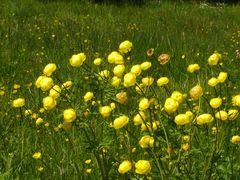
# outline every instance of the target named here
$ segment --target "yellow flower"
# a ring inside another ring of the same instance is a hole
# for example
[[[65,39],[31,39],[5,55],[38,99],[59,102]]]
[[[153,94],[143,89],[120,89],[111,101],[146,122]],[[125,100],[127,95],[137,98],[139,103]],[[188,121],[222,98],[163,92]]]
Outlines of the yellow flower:
[[[86,174],[91,174],[92,173],[92,169],[89,168],[85,170]]]
[[[200,70],[200,66],[197,64],[191,64],[187,67],[187,71],[191,73],[195,72],[196,71]]]
[[[142,70],[146,70],[150,68],[152,66],[151,62],[147,61],[145,62],[144,62],[140,65]]]
[[[122,91],[116,95],[116,97],[117,101],[121,104],[127,104],[128,102],[128,100],[127,93]]]
[[[164,105],[164,109],[167,113],[171,113],[175,112],[178,108],[179,107],[179,103],[175,100],[171,98],[167,98]]]
[[[219,108],[222,104],[222,99],[218,97],[216,98],[212,98],[210,101],[210,103],[211,107],[215,109]]]
[[[113,121],[112,125],[115,129],[119,129],[123,127],[128,124],[129,120],[129,118],[125,115],[123,115],[117,118]]]
[[[53,96],[48,96],[44,98],[43,99],[43,105],[44,109],[49,110],[53,109],[54,107],[55,109],[56,103],[57,105],[55,98],[51,97]]]
[[[146,98],[144,98],[140,100],[139,105],[139,110],[142,111],[143,111],[149,108],[150,104],[148,99]]]
[[[14,84],[13,88],[15,89],[19,89],[21,86],[18,84]]]
[[[214,119],[211,114],[202,114],[198,116],[197,119],[197,124],[199,125],[211,123]]]
[[[37,160],[41,158],[41,152],[36,152],[32,155],[32,159],[33,158]]]
[[[44,122],[42,118],[37,118],[36,123],[35,121],[36,125],[39,125]]]
[[[42,79],[46,76],[39,76],[35,82],[35,86],[38,88],[40,88],[40,86]]]
[[[136,81],[136,75],[132,73],[128,73],[124,75],[124,85],[125,87],[129,87],[135,85]]]
[[[236,144],[240,142],[240,136],[239,135],[235,135],[231,138],[231,142],[234,144]]]
[[[73,82],[71,81],[67,81],[63,83],[61,88],[63,89],[67,89],[68,90],[73,86]]]
[[[78,53],[80,54],[75,54],[71,57],[69,61],[70,61],[71,66],[76,67],[80,67],[86,59],[86,55],[83,53]]]
[[[235,120],[239,115],[239,111],[235,109],[230,109],[229,108],[228,113],[229,120]]]
[[[124,60],[122,55],[115,51],[114,51],[110,53],[107,58],[108,60],[108,62],[112,64],[112,63],[117,64],[124,64]]]
[[[193,115],[194,114],[190,111],[187,111],[185,114],[189,116],[190,120],[192,119]]]
[[[110,73],[108,70],[104,70],[99,72],[98,80],[108,79],[107,78],[109,77]]]
[[[114,76],[111,81],[111,85],[114,87],[115,87],[119,86],[121,82],[121,78]]]
[[[116,104],[113,102],[111,103],[110,104],[111,110],[114,110],[116,108]]]
[[[153,147],[154,142],[154,138],[148,135],[143,136],[140,140],[139,143],[139,144],[141,148],[148,148]]]
[[[144,112],[142,111],[141,111],[136,115],[135,115],[133,119],[134,123],[134,125],[140,125],[146,120],[146,116]]]
[[[130,72],[136,75],[137,76],[139,76],[141,73],[142,72],[141,65],[137,64],[138,65],[133,65]]]
[[[228,113],[226,111],[222,110],[218,112],[215,114],[215,116],[216,118],[221,120],[224,121],[228,119]]]
[[[51,76],[52,74],[56,69],[56,64],[52,63],[50,63],[46,65],[43,71],[43,74],[47,76]]]
[[[25,104],[25,99],[23,98],[18,98],[12,101],[12,107],[17,108],[23,107]]]
[[[96,60],[95,58],[93,62],[94,64],[94,65],[98,66],[102,63],[102,59],[100,58],[96,58]]]
[[[142,78],[142,82],[143,86],[151,86],[154,81],[154,80],[155,79],[150,76]]]
[[[129,160],[125,160],[119,165],[118,170],[118,171],[120,174],[124,174],[131,170],[132,166],[132,164]]]
[[[208,80],[208,85],[212,87],[216,86],[219,82],[219,80],[217,78],[213,77],[212,78]]]
[[[224,83],[228,76],[229,75],[225,72],[220,72],[217,78],[220,83]]]
[[[136,162],[135,165],[135,172],[138,174],[148,174],[151,170],[151,166],[149,161],[145,160],[140,160]]]
[[[50,96],[56,99],[57,98],[60,96],[61,91],[61,87],[57,85],[54,85],[52,88],[51,90],[50,88],[49,95]]]
[[[64,110],[63,114],[64,118],[64,121],[68,123],[75,121],[77,117],[76,111],[74,109],[70,108],[65,110]]]
[[[163,65],[164,64],[166,64],[170,59],[170,55],[168,54],[161,54],[158,58],[158,62]]]
[[[123,73],[125,69],[125,66],[123,65],[116,65],[113,70],[114,75],[118,77],[122,77]]]
[[[183,145],[182,143],[182,148],[184,151],[188,151],[190,147],[189,143],[184,143]]]
[[[100,114],[104,117],[109,117],[111,113],[112,110],[110,106],[103,106],[99,108],[99,110]]]
[[[160,77],[157,81],[157,85],[159,86],[163,86],[168,84],[169,83],[169,79],[166,77]]]
[[[92,160],[90,159],[86,160],[85,159],[85,164],[90,164]]]
[[[178,91],[174,91],[171,96],[170,98],[171,98],[175,100],[179,103],[183,103],[182,102],[184,99],[183,94]]]
[[[52,78],[48,77],[46,77],[46,76],[42,78],[40,82],[40,87],[42,91],[47,91],[52,88],[54,84]]]
[[[26,109],[24,114],[25,116],[32,115],[32,110],[31,109],[27,109],[27,111]]]
[[[130,41],[126,40],[120,44],[119,47],[119,52],[123,53],[127,53],[131,51],[132,45],[132,43]]]
[[[203,90],[201,86],[199,85],[197,85],[193,87],[189,92],[191,98],[195,100],[199,99],[203,94]]]
[[[219,61],[221,58],[221,54],[217,53],[219,52],[214,52],[208,59],[208,64],[212,66],[213,65],[217,65]]]
[[[233,106],[237,106],[240,107],[240,94],[238,95],[236,95],[232,97],[232,102]]]
[[[84,101],[87,102],[91,100],[93,98],[94,94],[91,92],[87,92],[84,96]]]
[[[178,114],[175,118],[175,120],[174,120],[177,125],[185,125],[190,123],[190,116],[186,114]]]
[[[189,142],[190,140],[190,136],[188,135],[184,135],[186,136],[183,136],[182,140],[185,142]]]

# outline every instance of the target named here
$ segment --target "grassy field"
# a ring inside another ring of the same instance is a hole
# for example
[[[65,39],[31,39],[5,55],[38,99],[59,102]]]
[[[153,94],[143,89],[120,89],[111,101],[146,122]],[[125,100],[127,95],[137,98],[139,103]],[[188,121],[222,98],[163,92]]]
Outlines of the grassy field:
[[[197,4],[151,1],[140,7],[127,5],[120,6],[73,1],[69,2],[59,1],[45,3],[35,0],[2,0],[0,8],[0,155],[0,179],[146,179],[238,179],[240,169],[239,160],[240,125],[238,116],[240,104],[239,86],[240,36],[240,6],[211,6],[203,4]],[[119,51],[118,58],[125,60],[111,60],[109,54],[113,51]],[[159,77],[167,77],[170,82],[164,85],[160,83]],[[50,63],[56,64],[56,72],[53,66],[43,72],[44,67]],[[131,41],[126,43],[121,51],[118,45],[126,40]],[[101,65],[92,62],[97,58],[103,59]],[[191,64],[197,64],[192,70],[186,69]],[[87,59],[80,58],[78,53],[84,53]],[[25,102],[13,101],[18,98],[23,98]],[[200,119],[202,114],[208,114],[207,118]],[[71,87],[63,83],[71,80]],[[165,59],[159,58],[160,54],[165,54]],[[66,108],[71,111],[64,115]],[[209,82],[212,77],[217,78]],[[113,76],[116,81],[113,85]],[[118,80],[124,83],[117,84]]]

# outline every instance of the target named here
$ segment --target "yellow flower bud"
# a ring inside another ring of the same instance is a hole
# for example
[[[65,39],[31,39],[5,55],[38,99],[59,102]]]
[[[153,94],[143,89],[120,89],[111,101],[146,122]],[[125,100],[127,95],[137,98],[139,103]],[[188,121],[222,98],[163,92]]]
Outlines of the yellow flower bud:
[[[56,103],[57,105],[55,98],[51,97],[53,96],[48,96],[44,98],[43,99],[43,105],[44,109],[49,110],[53,109],[54,107],[55,109]]]
[[[240,107],[240,94],[238,95],[236,95],[232,97],[232,102],[233,106],[237,106]]]
[[[193,87],[189,92],[191,98],[195,100],[199,99],[203,94],[203,90],[201,86],[199,85],[197,85]]]
[[[183,136],[182,140],[185,142],[189,142],[190,140],[190,136],[188,135],[184,135],[186,136]]]
[[[74,109],[70,108],[65,110],[64,110],[63,114],[64,118],[64,122],[70,123],[76,120],[77,116],[76,111]]]
[[[105,117],[105,118],[110,116],[112,110],[110,106],[102,106],[104,107],[100,107],[99,110],[100,114],[104,117]]]
[[[197,64],[191,64],[187,67],[187,71],[191,73],[195,72],[196,71],[200,70],[200,66]]]
[[[174,91],[171,96],[170,98],[171,98],[178,102],[178,103],[182,103],[184,99],[183,94],[178,91]]]
[[[50,64],[46,65],[43,71],[43,74],[47,76],[51,76],[52,74],[56,69],[56,64],[52,63],[48,63]]]
[[[114,51],[110,53],[107,58],[108,60],[108,62],[112,64],[112,63],[117,64],[124,64],[124,60],[122,55],[115,51]]]
[[[154,142],[154,138],[148,135],[143,136],[140,140],[139,143],[139,144],[141,148],[148,148],[153,147]]]
[[[183,145],[182,143],[182,148],[184,151],[188,151],[190,147],[189,143],[184,143]]]
[[[87,92],[84,96],[84,101],[87,102],[91,100],[93,98],[94,94],[91,92]]]
[[[98,66],[102,63],[102,59],[100,58],[96,58],[96,60],[95,58],[93,62],[94,64],[94,65]]]
[[[120,44],[119,47],[119,52],[123,53],[127,53],[131,51],[132,45],[132,43],[130,41],[126,40]]]
[[[131,170],[132,166],[132,163],[130,161],[126,160],[124,160],[119,166],[118,171],[120,174],[124,174]]]
[[[146,120],[146,116],[144,112],[142,111],[141,111],[136,115],[135,115],[133,119],[134,123],[134,125],[140,125]]]
[[[50,89],[49,94],[49,96],[51,96],[56,99],[57,98],[60,96],[61,91],[61,87],[57,85],[55,85],[51,88],[53,89]]]
[[[111,85],[114,87],[115,87],[119,86],[121,82],[121,78],[114,76],[111,81]]]
[[[186,114],[178,114],[175,118],[175,120],[174,120],[177,125],[185,125],[190,123],[190,117]]]
[[[125,87],[129,87],[135,85],[136,81],[136,75],[132,73],[128,73],[124,75],[124,85]]]
[[[167,98],[164,105],[164,109],[167,113],[171,113],[175,112],[178,108],[179,107],[179,103],[175,100],[171,98]]]
[[[27,109],[27,111],[26,109],[24,114],[25,116],[32,115],[32,110],[31,109]]]
[[[213,65],[217,65],[219,61],[221,58],[221,54],[217,53],[219,52],[213,52],[215,53],[211,55],[208,59],[208,64],[212,66]]]
[[[225,72],[220,72],[217,78],[220,83],[224,83],[228,76],[229,75]]]
[[[163,86],[168,84],[169,83],[169,79],[166,77],[160,77],[157,81],[157,85],[159,86]]]
[[[211,123],[214,119],[211,114],[202,114],[198,116],[197,119],[197,124],[199,125]]]
[[[212,98],[210,101],[210,103],[211,107],[215,109],[219,108],[222,104],[222,99],[218,97],[216,98]]]
[[[229,120],[235,120],[239,115],[239,111],[235,109],[230,109],[229,111],[228,109],[228,114]]]
[[[140,65],[142,70],[146,70],[150,68],[152,66],[151,62],[147,61],[145,62],[144,62]]]
[[[39,125],[44,122],[42,118],[37,118],[36,123],[35,121],[36,125]]]
[[[145,160],[140,160],[136,162],[135,165],[135,172],[138,174],[148,174],[151,170],[151,166],[149,161]]]
[[[150,104],[149,105],[149,100],[146,98],[144,98],[140,100],[139,105],[139,110],[142,111],[143,111],[149,108]]]
[[[41,158],[41,152],[35,152],[32,156],[32,158],[37,160]]]
[[[208,80],[208,85],[212,87],[216,86],[219,82],[217,78],[213,77],[212,78]]]
[[[23,107],[25,104],[25,99],[23,98],[19,98],[12,101],[12,107],[17,108]]]
[[[129,120],[129,118],[125,115],[123,115],[119,117],[114,120],[112,125],[115,129],[119,129],[123,127],[128,124]]]
[[[143,86],[151,86],[154,81],[154,79],[150,76],[148,77],[146,77],[142,78],[142,82]]]
[[[75,54],[71,57],[69,61],[70,61],[71,66],[76,67],[80,67],[86,59],[86,55],[83,53],[78,53],[80,54]]]
[[[92,173],[92,169],[89,168],[85,170],[86,175],[87,174],[91,174]]]
[[[240,142],[240,136],[238,135],[236,135],[231,138],[231,143],[236,144]]]
[[[131,73],[136,74],[134,75],[139,76],[141,73],[142,72],[141,65],[137,64],[138,65],[133,65],[131,69]]]
[[[40,82],[40,87],[42,91],[47,91],[52,88],[54,84],[52,78],[48,77],[43,77]]]
[[[123,65],[116,65],[113,70],[114,75],[118,77],[122,77],[122,75],[125,69],[125,66]]]
[[[90,159],[86,160],[85,159],[85,164],[89,164],[93,161]]]
[[[215,116],[216,118],[221,120],[224,121],[228,119],[228,113],[226,111],[222,110],[218,112],[215,114]]]
[[[158,62],[163,65],[164,64],[166,64],[170,59],[170,55],[168,54],[161,54],[158,58]]]

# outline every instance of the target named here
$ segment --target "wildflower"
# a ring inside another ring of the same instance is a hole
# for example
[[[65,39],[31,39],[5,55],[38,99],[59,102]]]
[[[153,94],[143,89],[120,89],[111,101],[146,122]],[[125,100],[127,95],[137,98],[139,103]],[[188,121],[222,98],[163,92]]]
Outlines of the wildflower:
[[[91,174],[92,173],[92,169],[89,168],[85,170],[86,174]]]
[[[171,113],[175,112],[178,108],[179,107],[179,103],[175,100],[172,98],[167,98],[164,105],[164,109],[167,113]]]
[[[49,77],[46,77],[46,76],[42,78],[40,82],[40,87],[42,91],[47,91],[53,87],[54,83],[53,84],[53,79]]]
[[[46,65],[43,71],[43,74],[47,76],[51,76],[52,74],[56,69],[56,64],[52,63],[48,63],[50,64]]]
[[[73,82],[71,81],[67,81],[63,83],[61,88],[63,89],[67,89],[68,90],[73,86]]]
[[[114,51],[110,53],[107,58],[108,60],[108,62],[112,64],[112,63],[117,64],[124,64],[124,60],[122,55],[115,51]]]
[[[129,87],[135,85],[136,81],[136,77],[135,74],[131,73],[128,73],[124,75],[124,85],[125,87]]]
[[[169,79],[166,77],[160,77],[157,81],[157,85],[159,86],[163,86],[168,84],[169,83]]]
[[[93,62],[94,64],[94,65],[98,66],[102,63],[102,59],[100,58],[96,58],[96,60],[95,58]]]
[[[110,106],[103,106],[99,108],[99,111],[102,116],[105,117],[105,118],[110,116],[112,110]]]
[[[139,144],[141,148],[148,148],[153,147],[154,142],[154,138],[148,135],[143,136],[140,140],[139,143]]]
[[[129,120],[129,118],[125,115],[123,115],[117,118],[113,121],[112,125],[115,129],[119,129],[123,127],[128,124]]]
[[[40,88],[40,83],[45,76],[39,76],[35,82],[36,87],[39,88]]]
[[[212,133],[214,136],[217,132],[217,128],[216,127],[212,127]]]
[[[132,164],[129,160],[125,160],[119,165],[118,170],[118,171],[120,174],[124,174],[131,170],[132,166]]]
[[[229,75],[225,72],[220,72],[217,78],[219,82],[220,83],[224,83],[228,76]]]
[[[46,96],[48,97],[43,98],[43,105],[44,109],[49,110],[50,110],[54,108],[55,108],[56,104],[57,104],[55,99],[51,96]]]
[[[199,85],[197,85],[193,87],[189,92],[191,98],[195,100],[199,99],[203,94],[203,90],[201,86]]]
[[[87,92],[84,96],[84,101],[87,102],[91,100],[93,98],[94,94],[91,92]]]
[[[27,109],[27,111],[26,109],[24,115],[27,116],[32,114],[32,110],[31,109]]]
[[[107,70],[102,70],[104,71],[100,71],[99,74],[98,80],[102,80],[108,78],[110,74],[111,73]]]
[[[16,108],[20,108],[24,106],[25,104],[25,99],[23,98],[19,98],[12,101],[12,107]]]
[[[182,148],[184,151],[188,151],[190,147],[189,143],[184,143],[183,145],[182,143]]]
[[[119,52],[123,53],[127,53],[131,51],[132,45],[133,44],[129,41],[127,40],[123,42],[119,45]]]
[[[92,160],[90,159],[86,160],[85,159],[85,164],[90,164]]]
[[[190,136],[188,135],[186,135],[182,137],[182,140],[185,142],[189,142],[190,140]]]
[[[139,105],[139,110],[142,111],[143,111],[149,108],[150,104],[149,105],[149,100],[146,98],[144,98],[140,100]]]
[[[137,64],[138,65],[133,65],[130,72],[136,75],[137,76],[139,76],[141,73],[142,72],[141,65]]]
[[[80,67],[86,59],[86,55],[83,53],[78,53],[80,54],[75,54],[71,57],[69,61],[70,61],[71,66],[76,67]]]
[[[236,144],[240,142],[240,136],[239,135],[235,135],[231,138],[231,142],[234,144]]]
[[[161,54],[158,58],[158,62],[163,65],[164,64],[166,64],[170,59],[170,55],[168,54]]]
[[[149,161],[145,160],[140,160],[136,162],[135,165],[135,172],[138,174],[148,174],[151,170],[151,166]]]
[[[185,125],[190,123],[190,116],[189,116],[186,114],[178,114],[175,118],[175,120],[174,120],[177,125]]]
[[[146,116],[144,112],[145,111],[141,111],[136,115],[135,115],[133,119],[134,123],[134,125],[141,125],[143,122],[144,121],[146,120]]]
[[[182,103],[182,102],[184,99],[183,94],[178,91],[174,91],[171,96],[171,98],[178,102],[178,103]]]
[[[32,158],[37,160],[41,158],[41,152],[35,152],[32,156]]]
[[[18,84],[14,84],[13,88],[15,89],[19,89],[21,86]]]
[[[240,107],[240,94],[238,95],[236,95],[232,97],[232,102],[233,106],[237,106]]]
[[[59,97],[61,92],[61,87],[59,85],[55,85],[50,89],[49,94],[49,96],[53,97],[55,99]]]
[[[142,70],[146,70],[150,68],[152,66],[151,62],[147,61],[145,62],[144,62],[140,65]]]
[[[197,124],[199,125],[211,123],[214,119],[211,114],[202,114],[198,116],[197,119]]]
[[[216,86],[219,82],[219,80],[217,78],[213,77],[212,78],[208,80],[208,85],[212,87]]]
[[[217,52],[214,52],[208,59],[208,64],[212,66],[213,65],[217,65],[222,56],[220,56],[222,55]]]
[[[216,98],[212,98],[210,101],[210,103],[211,107],[215,109],[219,108],[222,104],[222,99],[218,97]]]
[[[114,110],[116,108],[116,104],[113,102],[111,103],[110,104],[111,110]]]
[[[187,71],[191,73],[195,72],[196,71],[200,70],[200,66],[197,64],[191,64],[187,67]]]
[[[122,91],[116,95],[116,97],[117,101],[121,104],[127,104],[128,102],[128,100],[127,93]]]
[[[221,120],[224,121],[228,119],[228,113],[226,111],[222,110],[218,112],[215,114],[215,116],[216,118]]]
[[[142,78],[142,82],[143,86],[148,86],[153,85],[151,84],[155,81],[154,80],[151,76],[146,77]]]
[[[111,85],[114,87],[115,87],[119,86],[121,82],[121,78],[120,78],[116,76],[114,76],[111,81]]]
[[[122,77],[122,75],[125,69],[125,66],[123,65],[116,65],[113,70],[114,75],[118,77]]]
[[[235,109],[230,109],[229,108],[228,113],[229,120],[235,120],[239,115],[239,111]]]
[[[151,48],[147,50],[147,56],[149,56],[149,57],[153,55],[154,53],[154,48]]]
[[[37,170],[40,172],[41,172],[45,169],[41,166],[39,166]]]
[[[72,108],[64,110],[63,114],[64,118],[64,121],[69,123],[75,121],[77,116],[76,111],[73,109]]]
[[[42,118],[37,118],[36,123],[35,121],[36,125],[39,125],[44,122]]]

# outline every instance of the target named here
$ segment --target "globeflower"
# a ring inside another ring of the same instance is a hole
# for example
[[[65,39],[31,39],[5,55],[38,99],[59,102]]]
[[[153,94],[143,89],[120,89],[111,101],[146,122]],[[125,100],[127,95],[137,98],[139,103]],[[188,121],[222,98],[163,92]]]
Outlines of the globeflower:
[[[198,116],[197,119],[197,124],[199,125],[211,123],[214,119],[211,114],[202,114]]]
[[[133,65],[131,69],[131,73],[136,74],[134,75],[139,76],[141,73],[142,72],[141,65],[137,64],[138,65]]]
[[[234,135],[231,139],[231,143],[236,144],[240,142],[240,136],[238,135]]]
[[[177,101],[178,103],[182,103],[184,99],[183,94],[178,91],[174,91],[171,96],[171,98]]]
[[[52,96],[48,96],[44,98],[43,99],[43,105],[44,109],[49,110],[50,110],[56,107],[56,103],[57,105],[55,98],[52,97]]]
[[[163,86],[168,84],[169,83],[169,79],[166,77],[160,77],[157,81],[157,85],[159,86]]]
[[[138,174],[143,174],[141,175],[145,174],[148,174],[151,170],[151,166],[149,161],[145,160],[140,160],[136,162],[135,165],[135,172]]]
[[[154,142],[154,138],[148,135],[143,136],[140,140],[139,143],[139,144],[141,148],[148,148],[153,147]]]
[[[23,98],[18,98],[12,101],[12,107],[16,108],[20,108],[24,106],[25,104],[25,99]]]
[[[215,65],[217,65],[222,56],[220,56],[222,55],[217,52],[214,52],[208,59],[208,63],[210,66]]]
[[[117,101],[121,104],[127,104],[128,102],[128,100],[127,93],[122,91],[116,95],[116,97]]]
[[[84,101],[87,102],[91,100],[93,98],[94,94],[91,92],[87,92],[84,96]]]
[[[226,80],[228,76],[229,75],[225,72],[220,72],[217,78],[220,83],[224,83]]]
[[[136,115],[135,115],[133,119],[134,123],[134,125],[140,125],[146,120],[146,116],[144,112],[145,111],[141,111]]]
[[[132,73],[128,73],[124,75],[124,85],[125,87],[129,87],[135,85],[136,81],[136,75]]]
[[[161,54],[158,58],[158,62],[163,65],[164,64],[166,64],[170,59],[170,55],[168,54]]]
[[[116,51],[114,51],[110,53],[107,58],[109,63],[114,64],[124,64],[124,60],[122,55]]]
[[[56,64],[52,63],[50,63],[46,65],[43,71],[43,74],[47,76],[51,76],[52,74],[56,69]]]
[[[164,109],[167,113],[171,113],[175,112],[178,108],[179,107],[179,103],[175,100],[172,98],[167,98],[164,105]]]
[[[174,120],[177,125],[185,125],[190,123],[190,116],[186,114],[178,114],[175,118],[175,120]]]
[[[216,118],[221,120],[224,121],[228,119],[228,113],[226,111],[222,110],[218,112],[215,114],[215,116]]]
[[[132,43],[130,41],[126,40],[120,44],[119,47],[119,52],[123,53],[127,53],[131,51],[132,45]]]
[[[94,65],[98,66],[102,63],[102,59],[100,58],[96,58],[96,60],[95,58],[93,62],[94,64]]]
[[[42,80],[45,76],[39,76],[35,82],[35,86],[38,88],[40,88],[40,84]]]
[[[71,66],[76,67],[80,67],[86,59],[86,55],[83,53],[78,53],[80,54],[75,54],[71,57],[69,61],[70,61]]]
[[[216,109],[220,107],[222,104],[222,99],[219,97],[215,98],[213,98],[211,99],[209,104],[210,104],[212,108]]]
[[[240,107],[240,94],[238,95],[236,95],[232,97],[232,102],[233,106],[237,106]]]
[[[32,156],[32,158],[37,160],[41,158],[41,152],[35,152]]]
[[[124,174],[131,170],[132,166],[132,163],[128,160],[124,160],[119,166],[118,171],[120,174]]]
[[[229,120],[235,120],[239,115],[239,111],[235,109],[230,109],[229,108],[228,113]]]
[[[146,70],[150,68],[152,66],[151,62],[147,61],[145,62],[144,62],[140,65],[142,70]]]
[[[129,118],[125,115],[123,115],[117,118],[113,121],[112,125],[115,129],[119,129],[123,127],[128,124],[129,120]]]
[[[67,89],[68,90],[73,86],[73,82],[71,81],[67,81],[63,83],[61,87],[63,89]]]
[[[70,108],[65,110],[64,110],[63,114],[64,118],[64,122],[70,123],[76,120],[77,116],[76,111],[74,109]]]
[[[216,86],[219,82],[219,80],[217,78],[213,77],[212,78],[208,80],[208,85],[212,87]]]
[[[150,76],[142,78],[142,82],[143,86],[147,87],[152,85],[153,81],[154,83],[154,78],[153,78]]]
[[[140,100],[139,105],[139,110],[142,111],[143,111],[149,108],[150,104],[148,99],[146,98],[144,98]]]
[[[113,70],[114,75],[120,78],[120,76],[121,78],[125,69],[125,66],[123,65],[116,65]]]
[[[46,77],[46,76],[42,78],[40,82],[40,87],[42,91],[47,91],[52,88],[54,84],[52,78],[48,77]]]
[[[199,85],[194,86],[189,92],[190,96],[193,100],[196,100],[200,98],[203,94],[203,90],[201,86]]]
[[[112,110],[110,106],[103,106],[99,108],[99,111],[101,115],[105,118],[110,116]]]
[[[116,76],[114,76],[111,80],[111,84],[114,88],[115,87],[119,86],[121,82],[121,78],[120,78]]]
[[[107,78],[109,77],[110,73],[108,70],[104,70],[99,72],[98,80],[108,79]]]
[[[187,67],[187,71],[191,73],[195,72],[196,71],[200,70],[200,68],[199,64],[191,64]]]
[[[50,96],[56,99],[57,98],[60,96],[61,91],[61,87],[57,85],[54,85],[52,88],[51,90],[50,88],[49,95]]]

